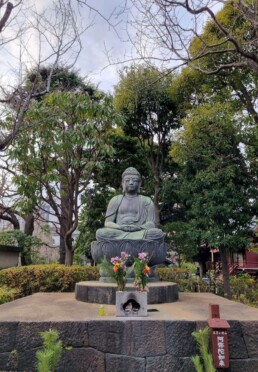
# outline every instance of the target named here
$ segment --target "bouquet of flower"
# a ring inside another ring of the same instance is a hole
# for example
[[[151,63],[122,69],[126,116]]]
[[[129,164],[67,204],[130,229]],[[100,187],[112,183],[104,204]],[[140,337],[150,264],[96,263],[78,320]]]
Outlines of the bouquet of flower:
[[[113,275],[117,284],[118,288],[119,291],[123,291],[125,287],[127,278],[127,273],[126,262],[128,259],[130,255],[124,252],[121,252],[121,257],[116,256],[116,257],[111,258],[111,263],[113,266]]]
[[[141,291],[144,291],[149,277],[150,267],[147,265],[148,261],[148,257],[146,253],[142,252],[143,253],[139,253],[137,258],[134,258],[135,275],[135,279],[134,284],[137,289]]]

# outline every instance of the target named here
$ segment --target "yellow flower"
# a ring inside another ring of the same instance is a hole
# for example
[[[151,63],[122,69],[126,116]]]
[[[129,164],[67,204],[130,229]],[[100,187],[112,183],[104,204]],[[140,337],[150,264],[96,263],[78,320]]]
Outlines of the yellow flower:
[[[120,263],[118,262],[116,262],[115,265],[116,267],[120,267]]]
[[[147,265],[146,264],[145,269],[149,271],[150,269],[151,268]]]

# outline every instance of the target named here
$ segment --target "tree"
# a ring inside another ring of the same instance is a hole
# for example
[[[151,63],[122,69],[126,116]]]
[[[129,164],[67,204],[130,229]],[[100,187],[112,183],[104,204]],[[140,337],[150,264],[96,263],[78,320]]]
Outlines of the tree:
[[[81,12],[82,8],[92,14],[103,19],[115,31],[117,26],[111,23],[111,17],[105,17],[98,9],[84,0],[51,0],[46,2],[17,0],[10,1],[6,0],[0,0],[0,54],[7,57],[2,59],[0,90],[0,122],[1,126],[0,137],[0,152],[8,147],[23,125],[23,119],[31,100],[49,93],[54,69],[59,65],[71,68],[75,65],[82,48],[81,36],[94,24],[92,18],[85,22],[85,11]],[[28,73],[33,67],[36,72],[46,65],[50,66],[44,85],[39,89],[39,85],[31,84],[29,89],[23,89]],[[14,111],[12,129],[5,127],[2,118],[9,114],[10,110]],[[4,64],[5,58],[8,64]]]
[[[14,111],[12,129],[11,131],[5,128],[3,120],[1,123],[0,150],[4,150],[12,141],[18,132],[23,123],[23,119],[32,98],[40,95],[44,95],[49,92],[52,75],[54,68],[59,64],[73,66],[77,59],[81,49],[80,36],[87,28],[79,23],[76,18],[76,12],[72,9],[70,1],[64,0],[53,1],[40,12],[35,3],[31,8],[23,9],[26,5],[21,0],[17,3],[21,8],[17,14],[12,11],[13,17],[10,16],[10,22],[5,23],[5,27],[12,36],[10,39],[3,39],[1,48],[2,52],[8,53],[11,41],[15,40],[20,50],[18,60],[10,60],[15,64],[15,68],[18,78],[18,83],[14,89],[11,85],[1,84],[1,93],[0,100],[2,111],[1,116],[4,117],[12,110]],[[33,83],[28,90],[23,90],[23,84],[27,76],[27,72],[32,66],[38,71],[43,63],[45,66],[48,62],[51,66],[44,87],[39,91]],[[31,49],[30,39],[32,35],[35,39],[35,43]],[[1,4],[7,3],[7,10],[11,3],[2,1]],[[18,24],[18,30],[13,29],[14,25]],[[29,60],[29,66],[24,62]]]
[[[258,72],[257,18],[258,14],[257,1],[221,1],[214,3],[207,1],[197,1],[191,2],[187,0],[183,1],[159,0],[131,0],[135,8],[132,13],[136,15],[131,23],[135,27],[138,40],[136,47],[141,56],[160,61],[173,63],[172,68],[189,64],[205,73],[217,73],[224,70],[239,68],[246,68]],[[217,64],[211,69],[205,68],[201,61],[207,57],[216,58]],[[215,37],[211,39],[206,37],[211,29]],[[199,46],[193,53],[192,47],[193,42]]]
[[[237,123],[239,119],[234,116],[234,110],[229,105],[213,102],[213,104],[204,104],[191,111],[184,121],[184,129],[180,134],[177,142],[173,144],[171,154],[182,167],[182,172],[180,177],[181,185],[181,202],[188,207],[187,218],[192,226],[188,232],[193,238],[207,244],[211,247],[216,247],[220,249],[225,292],[230,299],[230,291],[227,261],[227,253],[241,248],[246,245],[252,218],[257,212],[257,190],[254,170],[245,159],[245,152],[241,148],[238,127]]]
[[[161,178],[164,171],[170,142],[169,136],[172,130],[179,126],[177,114],[177,102],[173,98],[169,91],[173,82],[173,77],[169,76],[164,76],[164,73],[153,67],[141,66],[132,66],[129,70],[120,74],[120,81],[115,90],[115,102],[116,106],[125,116],[126,121],[124,127],[125,134],[138,139],[143,152],[150,176],[150,183],[155,186],[152,189],[154,205],[156,209],[157,223],[161,222],[159,218],[161,205],[159,196],[162,185]]]
[[[68,265],[72,265],[74,249],[72,236],[77,227],[80,204],[79,196],[83,193],[90,182],[93,172],[97,171],[100,165],[100,161],[103,156],[111,151],[108,139],[110,127],[119,121],[120,116],[116,114],[113,108],[111,98],[102,94],[92,97],[86,92],[58,91],[45,96],[42,100],[33,102],[26,114],[23,130],[18,133],[10,152],[10,157],[14,162],[14,166],[19,172],[14,180],[18,187],[18,191],[23,197],[23,203],[28,207],[36,205],[44,211],[44,205],[50,205],[50,211],[55,217],[60,227],[56,227],[60,235],[60,240],[64,242],[65,250],[60,252],[60,262]]]

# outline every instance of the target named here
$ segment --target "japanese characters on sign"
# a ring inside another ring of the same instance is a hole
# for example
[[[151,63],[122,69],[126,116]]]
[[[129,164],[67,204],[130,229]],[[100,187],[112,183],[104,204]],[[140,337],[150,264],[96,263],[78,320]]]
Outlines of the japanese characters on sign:
[[[227,368],[229,367],[229,363],[228,342],[228,335],[226,330],[212,330],[212,342],[213,356],[215,368]]]

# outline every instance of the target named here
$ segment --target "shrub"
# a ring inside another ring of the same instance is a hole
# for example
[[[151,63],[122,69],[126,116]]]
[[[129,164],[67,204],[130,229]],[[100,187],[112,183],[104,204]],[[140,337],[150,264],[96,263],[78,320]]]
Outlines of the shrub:
[[[180,279],[184,279],[188,278],[189,274],[187,270],[188,269],[180,268],[174,268],[168,267],[170,268],[158,268],[156,269],[156,273],[160,281],[173,281],[175,282]]]
[[[9,288],[6,286],[1,286],[0,289],[0,304],[3,304],[12,301],[20,296],[20,294],[18,290],[17,289],[13,289]]]
[[[0,286],[5,285],[11,288],[18,290],[22,296],[30,295],[37,292],[68,292],[74,290],[76,282],[90,280],[98,280],[99,276],[98,270],[96,267],[84,266],[68,266],[57,264],[50,264],[48,265],[35,265],[20,267],[9,268],[0,271]]]
[[[239,301],[246,304],[258,307],[258,281],[252,278],[247,274],[241,274],[243,275],[235,276],[230,278],[230,282],[232,294],[232,298],[235,300]]]
[[[183,268],[174,268],[168,267],[170,268],[158,268],[156,269],[156,273],[158,277],[161,281],[171,281],[177,283],[179,288],[180,292],[208,292],[212,291],[211,285],[204,281],[198,277],[189,277],[188,267],[187,269]]]

